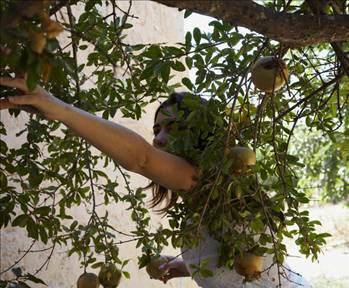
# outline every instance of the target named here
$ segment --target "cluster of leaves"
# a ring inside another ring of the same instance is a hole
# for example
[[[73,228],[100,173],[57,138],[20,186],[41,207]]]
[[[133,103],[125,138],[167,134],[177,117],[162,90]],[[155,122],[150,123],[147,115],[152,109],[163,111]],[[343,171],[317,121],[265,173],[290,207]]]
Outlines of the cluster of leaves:
[[[111,119],[120,111],[124,117],[139,119],[146,106],[180,87],[185,87],[190,93],[209,99],[206,106],[190,97],[184,101],[193,112],[184,121],[187,129],[174,129],[168,149],[198,164],[202,172],[202,180],[193,193],[194,197],[179,203],[168,213],[170,228],[151,232],[149,214],[144,199],[144,192],[132,188],[127,174],[117,164],[104,155],[92,153],[89,144],[74,135],[58,123],[44,120],[38,115],[31,115],[24,130],[16,135],[27,139],[19,148],[10,147],[5,141],[1,141],[0,160],[1,215],[0,227],[17,226],[27,230],[28,237],[48,245],[52,253],[57,245],[69,246],[69,255],[75,253],[81,256],[83,266],[100,267],[103,262],[95,255],[104,254],[105,262],[114,262],[123,267],[128,263],[119,258],[118,247],[127,241],[137,241],[137,247],[142,247],[143,255],[140,259],[140,267],[144,266],[153,254],[159,254],[170,239],[174,247],[194,247],[198,242],[197,234],[203,224],[222,244],[222,265],[232,266],[235,254],[251,249],[258,254],[269,253],[274,255],[275,262],[281,265],[288,251],[282,243],[284,236],[296,238],[301,252],[316,258],[328,234],[316,234],[315,229],[319,222],[311,221],[307,212],[301,210],[300,203],[309,203],[309,198],[298,186],[298,170],[308,163],[315,167],[320,163],[309,154],[305,160],[292,149],[296,126],[322,131],[337,141],[327,151],[346,145],[347,130],[343,131],[343,121],[348,125],[348,83],[328,45],[290,50],[285,57],[292,75],[288,84],[283,90],[267,95],[252,89],[248,73],[252,63],[262,55],[279,55],[279,46],[254,33],[244,33],[228,24],[220,21],[211,21],[212,32],[206,33],[197,28],[186,34],[185,42],[174,45],[128,45],[125,39],[131,28],[129,11],[121,11],[114,1],[86,0],[80,15],[75,17],[71,5],[61,8],[67,12],[65,17],[54,16],[65,28],[69,41],[50,39],[41,55],[31,50],[29,29],[36,30],[40,22],[37,15],[1,32],[1,52],[7,55],[0,58],[2,76],[26,73],[28,86],[33,88],[38,82],[54,95],[91,113],[100,113],[104,119]],[[225,155],[227,145],[249,146],[257,152],[257,165],[248,175],[236,175],[230,173],[232,162]],[[110,225],[108,213],[97,208],[102,205],[107,208],[115,204],[126,205],[135,224],[136,230],[124,232]],[[73,207],[84,206],[90,215],[86,222],[78,222],[73,215]],[[195,68],[195,81],[183,76],[180,83],[171,82],[173,74]],[[46,62],[51,64],[50,82],[44,83],[41,76]],[[103,171],[108,166],[120,172],[121,177],[114,179]],[[5,1],[0,10],[3,15],[12,10],[11,1]],[[0,98],[19,93],[10,89],[1,89]],[[323,155],[321,145],[310,145],[310,149],[317,149],[319,157]],[[7,136],[4,123],[0,122],[0,135]],[[120,183],[125,185],[127,195],[120,193]],[[331,171],[343,171],[336,163]],[[206,141],[205,148],[201,147],[198,139]],[[99,12],[104,9],[110,12],[105,15]],[[343,183],[347,183],[347,175],[343,175]],[[10,114],[17,116],[19,112],[14,110]],[[344,140],[336,139],[339,132]],[[83,53],[87,54],[86,60],[80,57]],[[343,159],[349,155],[343,151]],[[124,270],[124,277],[130,277]]]
[[[343,132],[337,131],[328,135],[323,135],[318,131],[314,131],[308,134],[308,139],[311,141],[312,145],[307,142],[300,140],[294,147],[300,151],[300,156],[306,164],[304,168],[300,168],[300,173],[299,188],[303,190],[310,197],[314,197],[320,201],[330,201],[334,203],[344,202],[348,204],[349,194],[349,177],[348,173],[349,169],[348,165],[349,161],[349,134],[347,128]],[[349,125],[346,119],[346,128]]]

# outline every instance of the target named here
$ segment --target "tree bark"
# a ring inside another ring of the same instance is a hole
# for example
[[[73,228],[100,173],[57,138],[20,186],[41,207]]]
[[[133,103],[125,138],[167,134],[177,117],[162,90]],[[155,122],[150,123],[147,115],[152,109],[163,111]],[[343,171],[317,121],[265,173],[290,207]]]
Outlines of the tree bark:
[[[299,47],[323,43],[337,42],[349,40],[349,15],[344,14],[330,15],[305,15],[293,14],[282,12],[276,12],[271,9],[255,3],[251,0],[211,0],[151,0],[167,6],[190,10],[205,15],[221,19],[234,25],[244,27],[261,34],[269,38],[280,42],[290,47]],[[30,17],[34,15],[42,9],[42,1],[36,1],[30,0],[24,1],[17,0],[11,15],[6,15],[1,22],[3,28],[10,28],[15,26],[24,17]],[[56,0],[49,0],[53,3],[60,3]],[[74,3],[77,1],[70,1]]]
[[[167,6],[190,10],[194,12],[223,20],[234,25],[244,27],[261,34],[269,38],[280,42],[292,47],[300,47],[322,43],[326,43],[349,40],[349,15],[304,15],[281,12],[277,12],[271,9],[258,4],[250,0],[216,0],[212,1],[202,0],[151,0]]]

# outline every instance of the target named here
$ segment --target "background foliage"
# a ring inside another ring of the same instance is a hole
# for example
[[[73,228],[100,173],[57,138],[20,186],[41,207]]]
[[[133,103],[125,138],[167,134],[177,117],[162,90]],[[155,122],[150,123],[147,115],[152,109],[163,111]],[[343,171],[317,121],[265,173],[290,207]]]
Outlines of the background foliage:
[[[145,266],[151,254],[158,254],[170,241],[176,247],[194,244],[198,227],[204,223],[213,231],[221,230],[229,223],[244,224],[247,228],[242,232],[236,231],[233,226],[219,236],[229,256],[221,259],[223,265],[232,266],[234,255],[253,248],[258,253],[272,253],[282,275],[282,262],[288,251],[282,243],[283,237],[294,237],[302,253],[315,259],[328,234],[316,234],[315,229],[319,222],[310,220],[307,212],[300,205],[319,195],[326,201],[348,201],[349,114],[348,109],[349,81],[329,44],[289,49],[264,37],[217,20],[210,22],[214,32],[208,33],[195,28],[185,36],[185,41],[172,46],[158,43],[130,45],[125,38],[132,28],[130,11],[121,11],[114,1],[86,0],[81,3],[82,11],[78,16],[72,3],[55,11],[54,7],[46,7],[52,14],[50,18],[64,26],[64,38],[49,38],[42,53],[33,52],[33,32],[42,32],[45,28],[40,15],[36,15],[9,29],[1,29],[1,76],[27,75],[28,86],[42,85],[54,95],[91,113],[97,113],[110,120],[120,111],[124,117],[139,119],[148,104],[184,87],[191,93],[210,100],[204,108],[188,97],[187,104],[196,110],[189,116],[192,129],[175,131],[169,149],[178,154],[194,159],[202,168],[204,176],[213,175],[197,189],[207,189],[208,195],[198,207],[188,206],[193,199],[178,203],[168,215],[171,229],[161,229],[155,233],[149,232],[149,213],[144,199],[146,191],[130,189],[128,174],[106,155],[92,153],[89,144],[74,135],[58,122],[44,120],[39,114],[31,114],[25,129],[16,135],[26,134],[26,142],[16,149],[1,141],[0,158],[1,212],[0,227],[17,226],[25,228],[29,238],[45,243],[52,252],[59,245],[69,246],[69,255],[78,253],[84,266],[99,267],[102,263],[97,261],[96,254],[105,254],[105,262],[116,262],[122,270],[128,262],[119,258],[117,234],[122,232],[108,224],[108,214],[98,215],[96,207],[96,195],[103,195],[105,207],[120,202],[127,204],[137,229],[126,234],[144,251],[138,265]],[[288,84],[280,91],[267,95],[255,89],[251,83],[249,71],[254,61],[264,55],[274,55],[285,60],[291,73]],[[246,176],[231,176],[229,157],[223,157],[225,144],[247,146],[257,151],[257,166]],[[120,172],[129,194],[119,194],[119,180],[105,173],[102,169],[110,165]],[[91,215],[86,223],[79,223],[71,214],[71,208],[84,205]],[[195,69],[195,80],[183,77],[180,83],[171,82],[173,74]],[[18,283],[43,281],[30,274],[23,275],[18,270],[14,282]],[[204,151],[195,150],[195,142],[198,136],[206,133],[208,144]],[[232,199],[232,215],[219,209],[226,199]],[[1,10],[2,16],[12,9],[12,1],[2,1]],[[283,1],[265,1],[267,5],[283,9]],[[2,88],[0,97],[6,97],[19,92]],[[298,2],[287,7],[289,13],[299,9]],[[89,52],[86,61],[78,57],[87,48]],[[0,122],[0,134],[7,135],[4,123]],[[257,247],[253,238],[257,233],[262,239]],[[236,236],[233,243],[224,236],[232,234]],[[343,50],[349,51],[349,43],[342,43]],[[15,117],[24,112],[13,110],[11,114]],[[183,220],[188,218],[193,219],[191,226]],[[209,137],[213,127],[216,137]],[[123,271],[125,277],[130,277],[127,271]]]

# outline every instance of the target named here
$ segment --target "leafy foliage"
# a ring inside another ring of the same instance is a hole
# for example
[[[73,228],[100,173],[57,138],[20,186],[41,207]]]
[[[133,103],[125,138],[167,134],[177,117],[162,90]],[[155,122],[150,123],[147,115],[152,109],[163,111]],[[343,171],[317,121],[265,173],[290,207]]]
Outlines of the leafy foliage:
[[[2,76],[27,74],[28,87],[34,87],[38,83],[62,100],[110,120],[120,111],[124,117],[139,119],[148,104],[162,98],[177,89],[185,87],[190,95],[200,95],[209,100],[204,106],[189,96],[184,101],[193,112],[184,121],[187,129],[174,129],[168,150],[196,162],[203,173],[191,199],[185,196],[168,214],[170,229],[160,229],[155,233],[149,231],[150,220],[143,189],[132,189],[126,172],[116,163],[105,155],[92,153],[90,145],[74,135],[59,123],[42,119],[39,115],[33,114],[17,137],[26,137],[25,143],[17,148],[10,147],[5,141],[1,141],[0,158],[1,214],[0,227],[17,226],[26,229],[28,237],[48,245],[53,252],[57,245],[69,246],[69,255],[78,254],[84,266],[100,267],[104,263],[97,261],[96,254],[105,254],[105,262],[115,262],[124,268],[128,261],[120,260],[118,234],[125,234],[109,224],[109,214],[100,215],[96,206],[126,205],[137,228],[126,235],[142,249],[143,255],[140,259],[140,267],[145,266],[151,255],[160,253],[163,247],[171,242],[174,247],[193,246],[197,244],[198,234],[203,224],[222,243],[221,264],[233,268],[235,255],[251,250],[258,254],[273,253],[275,263],[281,267],[288,250],[283,243],[284,236],[295,238],[301,252],[316,259],[329,234],[316,234],[316,226],[321,223],[309,219],[308,212],[301,209],[301,204],[308,204],[310,194],[303,189],[316,178],[320,186],[325,183],[324,197],[337,201],[348,198],[348,79],[344,74],[333,51],[328,44],[311,47],[290,49],[285,55],[280,55],[280,45],[254,33],[244,31],[216,19],[210,23],[213,33],[207,33],[197,28],[186,34],[184,42],[173,46],[162,44],[126,44],[126,34],[132,33],[129,13],[117,13],[117,7],[114,1],[85,0],[80,16],[74,15],[71,6],[67,5],[67,19],[58,19],[69,37],[68,44],[57,38],[49,38],[42,53],[33,52],[31,34],[45,29],[39,15],[22,21],[15,27],[2,30],[0,46],[6,55],[0,59]],[[292,75],[286,87],[278,92],[265,94],[252,88],[249,73],[252,63],[262,55],[274,55],[285,58]],[[227,151],[234,145],[251,147],[257,154],[257,165],[246,174],[238,175],[231,173],[232,164]],[[71,211],[78,206],[86,207],[90,216],[84,224],[77,221]],[[195,80],[184,77],[176,84],[172,79],[174,73],[195,69]],[[110,166],[119,171],[122,179],[114,179],[102,169]],[[23,278],[36,283],[42,283],[33,275],[29,274],[13,280],[21,286]],[[11,1],[3,1],[1,13],[7,13],[12,7]],[[2,88],[0,98],[19,92]],[[198,140],[201,136],[206,142],[205,148],[198,148]],[[4,123],[0,122],[0,135],[7,135]],[[128,194],[120,194],[120,183],[125,185]],[[80,59],[80,52],[89,50],[87,59]],[[107,7],[110,14],[100,14],[101,7]],[[97,195],[103,195],[103,203],[96,203]],[[201,274],[210,276],[204,264]],[[16,117],[21,112],[14,110],[10,114]]]

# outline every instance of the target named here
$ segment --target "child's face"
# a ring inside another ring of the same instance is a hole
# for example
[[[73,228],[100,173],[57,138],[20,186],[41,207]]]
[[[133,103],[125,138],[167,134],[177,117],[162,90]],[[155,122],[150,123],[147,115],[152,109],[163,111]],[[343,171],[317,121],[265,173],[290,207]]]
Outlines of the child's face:
[[[171,128],[172,124],[176,121],[176,116],[174,112],[173,113],[173,108],[174,107],[170,106],[169,107],[165,107],[160,110],[157,115],[153,128],[154,137],[153,140],[153,145],[158,148],[162,148],[166,146]]]

